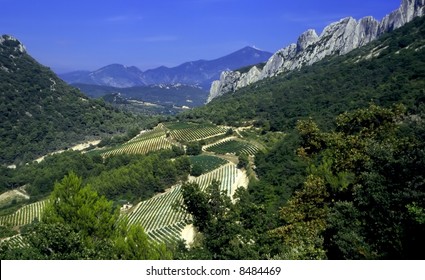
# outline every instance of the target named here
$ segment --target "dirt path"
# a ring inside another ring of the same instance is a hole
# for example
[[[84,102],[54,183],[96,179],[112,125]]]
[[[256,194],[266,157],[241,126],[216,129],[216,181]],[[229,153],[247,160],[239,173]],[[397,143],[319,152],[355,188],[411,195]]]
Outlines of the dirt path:
[[[0,204],[10,201],[17,197],[20,197],[26,199],[30,199],[30,196],[25,193],[26,192],[20,189],[16,189],[14,190],[8,191],[0,195]]]
[[[81,151],[90,147],[90,145],[94,145],[94,146],[100,143],[101,140],[94,140],[96,141],[91,141],[83,143],[78,144],[70,148],[70,150],[77,151]],[[62,153],[66,150],[60,150],[48,154],[37,159],[35,161],[39,163],[44,160],[45,157],[49,155],[60,154],[58,153]]]
[[[195,229],[193,225],[191,224],[187,225],[186,226],[183,230],[181,236],[184,239],[187,246],[190,246],[193,242],[195,235]]]
[[[249,183],[249,179],[245,170],[238,169],[237,171],[237,175],[236,180],[232,187],[230,196],[232,200],[233,201],[234,201],[233,197],[235,193],[238,188],[242,187],[246,189],[247,188]]]

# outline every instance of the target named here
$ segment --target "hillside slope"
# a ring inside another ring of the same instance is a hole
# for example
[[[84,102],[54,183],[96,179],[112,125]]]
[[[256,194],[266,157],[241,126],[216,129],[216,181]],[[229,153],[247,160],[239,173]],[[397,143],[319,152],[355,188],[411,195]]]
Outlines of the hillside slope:
[[[214,100],[204,107],[186,113],[181,117],[191,119],[202,118],[211,120],[217,123],[237,124],[246,121],[256,120],[261,122],[268,121],[272,130],[285,130],[293,127],[298,119],[312,117],[320,124],[329,128],[332,124],[328,121],[342,112],[364,107],[372,102],[385,106],[398,102],[405,103],[411,112],[418,109],[424,101],[425,75],[425,18],[422,17],[382,37],[377,41],[343,56],[334,56],[297,71],[263,80],[232,93],[228,93]]]
[[[36,62],[26,51],[23,45],[17,39],[4,34],[0,39],[0,151],[0,164],[22,163],[33,159],[47,152],[59,149],[63,149],[74,143],[107,134],[124,132],[135,120],[131,115],[122,113],[107,106],[101,101],[90,100],[79,91],[67,85],[55,75],[52,71]]]
[[[227,92],[231,92],[260,80],[280,74],[299,69],[304,66],[313,64],[331,55],[344,55],[375,40],[384,34],[398,28],[411,21],[416,17],[419,17],[425,14],[425,0],[401,0],[401,4],[399,8],[386,16],[380,22],[372,17],[364,17],[358,21],[351,17],[348,17],[327,26],[319,36],[315,30],[309,30],[303,33],[298,39],[297,43],[294,43],[278,51],[268,60],[264,68],[260,69],[253,67],[246,73],[242,73],[238,71],[224,71],[220,76],[220,80],[213,82],[208,99],[208,101]]]

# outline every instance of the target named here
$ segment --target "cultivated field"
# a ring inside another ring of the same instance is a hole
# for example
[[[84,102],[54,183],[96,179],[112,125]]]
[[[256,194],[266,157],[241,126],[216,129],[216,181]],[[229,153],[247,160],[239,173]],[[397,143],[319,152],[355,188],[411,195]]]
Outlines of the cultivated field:
[[[176,205],[181,205],[183,200],[180,191],[181,186],[177,185],[165,193],[156,196],[146,201],[139,203],[132,212],[128,215],[130,223],[136,223],[142,225],[150,237],[158,241],[171,241],[181,239],[181,234],[185,226],[190,223],[190,216],[176,207]],[[234,164],[229,163],[208,173],[192,179],[189,181],[196,182],[200,185],[201,189],[205,190],[211,183],[214,179],[221,181],[220,189],[229,195],[233,193],[238,186],[236,185],[237,177],[241,175],[239,171]]]
[[[250,155],[251,156],[256,154],[259,150],[256,146],[244,141],[240,141],[231,139],[223,141],[222,141],[216,144],[213,144],[206,148],[206,151],[213,152],[219,154],[233,154],[237,155],[242,154]]]
[[[45,207],[47,200],[41,201],[24,206],[14,213],[6,216],[0,216],[0,225],[9,226],[13,227],[25,225],[31,223],[35,219],[41,220],[42,216],[42,211]]]
[[[211,125],[191,125],[193,126],[183,128],[170,130],[170,134],[172,138],[178,141],[183,142],[191,142],[200,140],[226,133],[228,129],[224,127],[217,126]]]
[[[134,140],[123,145],[119,147],[104,153],[102,153],[102,156],[108,156],[120,154],[145,154],[149,152],[172,148],[171,142],[166,139],[164,135],[159,137],[157,137],[144,140]]]
[[[188,231],[188,226],[191,222],[191,217],[178,207],[182,204],[181,185],[176,185],[165,192],[138,204],[128,213],[122,215],[128,215],[129,224],[139,224],[143,226],[147,234],[153,239],[157,241],[171,242],[181,239],[183,230]],[[160,124],[152,130],[144,131],[126,143],[116,147],[99,151],[103,157],[121,154],[143,154],[164,149],[171,149],[174,145],[207,139],[214,141],[228,132],[228,128],[209,124],[177,123]],[[233,195],[236,188],[247,183],[246,174],[236,168],[236,164],[230,162],[225,159],[210,155],[190,156],[191,163],[204,175],[197,177],[191,177],[188,181],[197,182],[203,191],[215,180],[220,181],[220,189],[229,196]],[[47,201],[40,201],[23,207],[12,214],[0,217],[0,225],[12,227],[17,227],[31,223],[35,219],[41,220],[42,216],[42,211]],[[207,145],[205,150],[220,154],[238,154],[242,153],[253,155],[258,151],[257,147],[245,141],[236,140],[234,136],[219,141],[215,144]],[[16,237],[16,242],[19,243],[20,237]]]

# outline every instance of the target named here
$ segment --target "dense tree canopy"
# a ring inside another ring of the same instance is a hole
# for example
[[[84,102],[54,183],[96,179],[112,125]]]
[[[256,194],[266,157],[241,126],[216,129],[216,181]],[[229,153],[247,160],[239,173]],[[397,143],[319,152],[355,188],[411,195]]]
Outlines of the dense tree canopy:
[[[55,185],[41,222],[31,225],[22,233],[26,247],[16,247],[6,242],[2,243],[0,250],[1,259],[168,259],[172,258],[172,253],[163,245],[149,240],[142,227],[135,225],[129,225],[125,219],[119,219],[119,210],[114,207],[112,202],[101,196],[89,185],[83,185],[83,180],[71,173]]]
[[[146,125],[144,118],[140,118],[113,108],[101,100],[91,100],[76,89],[69,86],[61,80],[49,69],[39,64],[25,52],[20,52],[18,46],[19,42],[10,40],[0,46],[0,64],[1,68],[0,83],[0,151],[0,164],[25,163],[45,154],[56,150],[65,149],[79,142],[118,133],[123,133],[132,127]]]

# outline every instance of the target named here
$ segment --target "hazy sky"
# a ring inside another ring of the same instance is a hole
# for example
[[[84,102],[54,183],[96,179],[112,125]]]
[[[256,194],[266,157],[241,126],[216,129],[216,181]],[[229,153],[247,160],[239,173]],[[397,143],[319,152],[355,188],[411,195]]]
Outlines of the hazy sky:
[[[201,59],[214,59],[228,54],[249,45],[273,52],[296,41],[300,34],[310,28],[316,29],[319,35],[325,26],[344,17],[351,16],[357,19],[371,15],[380,20],[385,15],[399,7],[401,0],[268,0],[251,1],[247,0],[107,0],[100,1],[86,0],[0,0],[0,34],[9,34],[19,39],[26,47],[29,53],[41,63],[59,72],[75,70],[94,70],[112,63],[118,63],[136,66],[144,70],[162,65],[173,67],[185,62]]]

